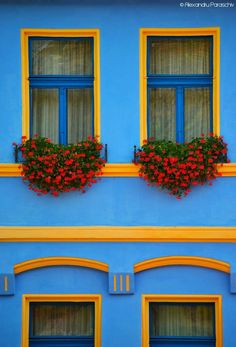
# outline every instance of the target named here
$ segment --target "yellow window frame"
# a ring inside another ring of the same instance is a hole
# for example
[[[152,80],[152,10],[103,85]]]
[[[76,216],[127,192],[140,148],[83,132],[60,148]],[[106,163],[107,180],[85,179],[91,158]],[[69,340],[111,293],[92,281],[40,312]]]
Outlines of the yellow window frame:
[[[142,347],[149,347],[149,304],[152,302],[166,302],[189,303],[215,303],[215,321],[216,343],[216,347],[223,347],[222,334],[222,295],[167,295],[149,294],[142,296]]]
[[[100,33],[99,29],[21,29],[21,48],[22,70],[22,136],[29,138],[30,134],[30,111],[29,88],[29,38],[33,36],[34,37],[63,37],[69,38],[92,37],[94,40],[94,136],[100,137],[101,134],[100,129]]]
[[[39,303],[42,302],[93,302],[95,306],[95,328],[94,347],[101,347],[101,308],[102,296],[99,294],[54,294],[24,294],[22,298],[22,347],[29,347],[29,331],[30,309],[30,303],[35,302]]]
[[[147,138],[147,37],[150,36],[212,36],[213,38],[213,98],[212,102],[213,108],[213,132],[218,135],[220,135],[220,28],[216,27],[212,27],[210,28],[144,28],[140,29],[140,145],[143,145],[143,141]]]

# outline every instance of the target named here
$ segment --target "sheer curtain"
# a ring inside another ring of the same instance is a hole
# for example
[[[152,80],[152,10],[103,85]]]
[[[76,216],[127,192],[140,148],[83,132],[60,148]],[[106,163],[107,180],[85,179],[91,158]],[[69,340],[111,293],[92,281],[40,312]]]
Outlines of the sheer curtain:
[[[66,304],[37,304],[33,305],[32,310],[32,332],[33,336],[94,336],[94,303],[83,304],[85,303],[74,303],[72,304],[68,303]]]
[[[92,129],[92,97],[93,93],[92,89],[86,88],[88,89],[68,89],[67,94],[67,102],[68,108],[67,112],[68,120],[68,143],[76,143],[85,139],[90,135],[91,136],[93,132]]]
[[[176,93],[174,88],[150,88],[150,109],[149,132],[149,136],[160,140],[162,139],[174,141],[176,140]]]
[[[189,74],[191,75],[196,74],[209,74],[210,68],[210,40],[202,38],[198,38],[192,39],[188,38],[186,39],[155,39],[150,42],[150,74],[184,75]]]
[[[33,75],[93,75],[92,66],[92,41],[88,40],[46,40],[32,40],[32,71]]]
[[[185,88],[184,97],[184,109],[185,127],[184,132],[185,130],[185,141],[190,141],[194,137],[200,136],[202,133],[207,135],[210,131],[210,88]]]
[[[42,136],[50,138],[54,143],[58,143],[59,139],[58,135],[59,131],[59,98],[57,89],[44,89],[32,88],[32,130],[33,134],[38,134]]]
[[[210,304],[198,304],[194,305],[186,304],[162,304],[154,303],[150,305],[150,336],[164,336],[169,337],[174,336],[178,337],[182,336],[201,337],[214,337],[214,306]]]

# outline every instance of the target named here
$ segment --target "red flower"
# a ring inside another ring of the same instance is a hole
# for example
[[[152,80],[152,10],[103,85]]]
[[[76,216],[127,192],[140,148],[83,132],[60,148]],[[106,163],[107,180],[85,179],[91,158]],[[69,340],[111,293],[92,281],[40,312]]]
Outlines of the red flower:
[[[55,196],[57,196],[62,192],[67,192],[75,190],[85,190],[85,188],[96,182],[95,176],[97,175],[101,176],[101,170],[104,165],[104,160],[100,156],[100,152],[102,145],[98,143],[97,139],[90,138],[86,143],[82,142],[77,145],[68,145],[70,146],[56,145],[52,144],[50,140],[39,136],[38,137],[24,142],[24,146],[21,145],[22,156],[24,157],[26,161],[22,166],[22,170],[23,180],[28,182],[29,186],[29,189],[34,191],[38,194],[43,195],[50,193]]]
[[[194,139],[189,143],[182,144],[175,144],[168,141],[147,141],[143,146],[136,154],[137,161],[140,165],[140,170],[139,175],[145,179],[148,183],[148,185],[154,185],[169,190],[171,194],[175,195],[179,197],[183,195],[186,196],[190,191],[189,187],[192,185],[201,185],[210,180],[215,179],[218,174],[215,163],[223,161],[227,162],[226,156],[227,150],[227,146],[222,140],[222,138],[209,134],[213,136],[205,137],[202,133],[202,137]]]

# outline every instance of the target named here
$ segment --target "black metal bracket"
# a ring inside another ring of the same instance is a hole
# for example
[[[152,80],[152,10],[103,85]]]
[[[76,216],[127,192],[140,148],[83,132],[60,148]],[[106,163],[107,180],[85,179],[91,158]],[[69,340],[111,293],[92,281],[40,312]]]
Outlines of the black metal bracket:
[[[20,155],[20,146],[16,144],[15,146],[14,144],[14,157],[15,163],[21,163],[24,161],[19,159]]]
[[[136,163],[137,161],[137,147],[138,146],[134,145],[133,156],[133,163]]]
[[[104,149],[104,159],[107,164],[108,161],[108,146],[109,145],[105,144]]]

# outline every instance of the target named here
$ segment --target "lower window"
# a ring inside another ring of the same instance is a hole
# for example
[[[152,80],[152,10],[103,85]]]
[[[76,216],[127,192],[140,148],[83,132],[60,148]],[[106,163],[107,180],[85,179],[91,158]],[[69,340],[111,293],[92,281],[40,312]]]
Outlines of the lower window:
[[[173,346],[205,346],[210,347],[215,346],[215,313],[214,304],[210,303],[150,303],[149,315],[150,323],[150,346],[153,347],[163,345],[172,347]]]
[[[160,295],[143,295],[143,347],[155,347],[164,346],[173,347],[177,346],[196,347],[218,347],[222,346],[221,317],[221,296],[208,296],[168,295],[164,296]]]
[[[85,347],[83,346],[94,347],[94,303],[49,303],[30,303],[30,347],[39,346],[53,346],[57,345],[64,346],[78,346]]]
[[[23,347],[57,347],[61,346],[68,347],[100,347],[100,331],[101,297],[97,295],[23,295]]]

